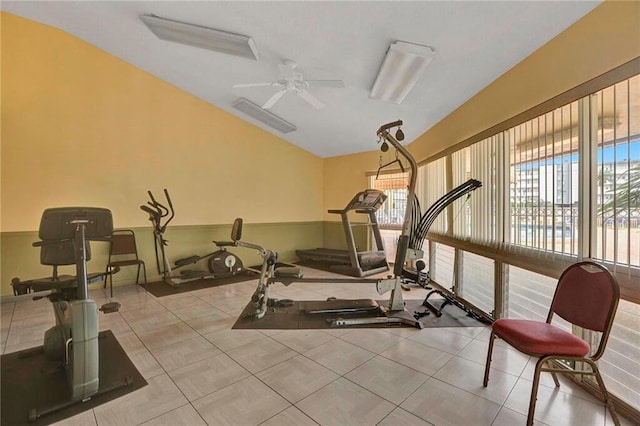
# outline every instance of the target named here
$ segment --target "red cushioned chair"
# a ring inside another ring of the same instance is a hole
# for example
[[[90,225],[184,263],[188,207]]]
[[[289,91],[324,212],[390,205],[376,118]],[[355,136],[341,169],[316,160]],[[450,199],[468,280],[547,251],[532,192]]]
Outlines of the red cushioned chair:
[[[605,267],[593,262],[581,262],[568,267],[560,276],[547,318],[545,322],[520,319],[499,319],[494,322],[490,338],[483,385],[487,387],[494,341],[497,336],[522,353],[538,358],[535,368],[527,421],[527,425],[532,425],[533,421],[540,375],[542,371],[551,372],[556,386],[560,387],[556,373],[595,376],[605,402],[615,424],[620,424],[612,402],[600,374],[596,361],[603,355],[613,322],[619,299],[619,288],[616,280]],[[556,326],[551,324],[554,314],[579,327],[601,333],[597,349],[590,355],[590,345],[582,339]],[[565,361],[568,368],[554,367],[551,361]],[[580,369],[581,364],[591,367]]]

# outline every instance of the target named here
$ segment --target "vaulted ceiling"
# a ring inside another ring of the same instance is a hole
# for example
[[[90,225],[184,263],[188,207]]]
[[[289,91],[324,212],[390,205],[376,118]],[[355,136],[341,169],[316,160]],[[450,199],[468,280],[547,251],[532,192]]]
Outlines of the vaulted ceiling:
[[[291,1],[195,1],[45,1],[2,1],[1,10],[64,30],[214,105],[321,157],[329,157],[375,149],[375,131],[381,123],[403,118],[407,144],[415,139],[483,88],[598,5],[600,1],[426,1],[407,2],[387,1]],[[325,104],[324,109],[316,109],[294,93],[288,93],[271,108],[271,112],[296,125],[297,131],[282,134],[232,108],[233,101],[242,96],[261,106],[278,90],[272,87],[232,88],[237,83],[271,82],[278,78],[278,65],[285,59],[294,60],[305,79],[345,80],[346,88],[310,88],[310,92]],[[389,45],[398,40],[427,45],[435,50],[435,58],[405,100],[399,105],[369,98],[370,90]],[[160,40],[139,19],[140,14],[149,14],[251,36],[260,54],[256,61]]]

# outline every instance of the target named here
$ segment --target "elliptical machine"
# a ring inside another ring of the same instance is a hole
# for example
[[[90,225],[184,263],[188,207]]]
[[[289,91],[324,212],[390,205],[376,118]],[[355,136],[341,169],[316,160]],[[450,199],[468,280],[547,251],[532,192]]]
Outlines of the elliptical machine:
[[[151,191],[148,191],[149,198],[148,205],[141,205],[140,209],[147,213],[153,226],[155,255],[158,272],[162,275],[164,282],[174,287],[187,282],[203,279],[213,279],[235,275],[244,271],[243,263],[239,257],[232,253],[227,251],[220,242],[213,241],[220,249],[202,256],[196,255],[174,261],[173,268],[168,259],[166,251],[169,241],[164,238],[164,233],[168,225],[174,219],[175,211],[168,190],[164,189],[167,206],[157,201]],[[206,259],[208,270],[197,270],[183,269],[179,271],[179,276],[174,275],[174,271],[196,263]]]
[[[98,310],[95,302],[88,298],[88,284],[102,281],[106,275],[116,271],[87,274],[86,262],[92,257],[88,241],[105,241],[110,239],[113,229],[111,211],[101,208],[71,207],[45,209],[43,213],[39,229],[39,237],[41,241],[32,244],[41,248],[41,263],[53,266],[53,275],[49,278],[21,282],[17,277],[12,280],[12,285],[29,287],[36,292],[51,290],[47,296],[34,296],[34,301],[45,297],[49,299],[53,305],[56,321],[56,325],[45,332],[43,350],[47,359],[56,362],[65,370],[70,391],[70,399],[62,404],[43,409],[34,408],[29,413],[29,420],[34,421],[43,416],[60,410],[77,403],[84,402],[101,394],[132,384],[132,380],[127,378],[113,386],[99,389],[99,353]],[[58,275],[57,267],[63,265],[76,265],[76,276]],[[111,302],[102,306],[99,310],[105,313],[117,312],[121,305],[116,302]]]

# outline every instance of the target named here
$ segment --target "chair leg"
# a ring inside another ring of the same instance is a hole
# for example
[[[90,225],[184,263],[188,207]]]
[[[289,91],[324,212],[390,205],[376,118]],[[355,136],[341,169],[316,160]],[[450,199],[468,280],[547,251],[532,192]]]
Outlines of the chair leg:
[[[556,373],[552,371],[550,372],[554,381],[556,387],[560,388],[560,384]],[[547,364],[548,368],[552,367],[551,362],[552,361],[547,361]]]
[[[110,288],[110,297],[113,298],[113,274],[109,274]],[[106,280],[105,283],[106,285]]]
[[[594,373],[605,403],[611,415],[613,421],[616,426],[620,426],[620,422],[613,403],[609,394],[606,388],[603,380],[600,374],[599,369],[597,365],[594,361],[588,359],[584,361],[586,361],[591,367]]]
[[[138,264],[137,270],[136,281],[136,285],[138,285],[139,281],[140,270],[141,268],[141,264]]]
[[[537,362],[535,367],[530,400],[527,421],[527,426],[533,426],[534,415],[537,399],[537,395],[539,384],[540,375],[542,367],[546,361],[544,358],[540,358]]]
[[[485,372],[484,376],[483,385],[485,387],[487,387],[489,378],[490,364],[491,364],[494,341],[496,337],[493,331],[492,330],[490,337],[486,363],[485,368]]]
[[[143,262],[141,265],[142,265],[143,271],[144,283],[147,284],[146,266]],[[146,293],[146,290],[147,292],[146,286],[144,288]]]

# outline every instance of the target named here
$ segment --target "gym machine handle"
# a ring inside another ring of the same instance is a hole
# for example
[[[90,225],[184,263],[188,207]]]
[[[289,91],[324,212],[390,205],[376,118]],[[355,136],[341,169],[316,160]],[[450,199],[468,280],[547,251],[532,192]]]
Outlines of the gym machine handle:
[[[33,242],[32,245],[34,247],[39,247],[53,245],[64,243],[69,241],[73,241],[73,239],[69,238],[65,239],[55,240],[39,241]]]
[[[400,126],[403,124],[402,120],[398,120],[393,122],[392,122],[381,126],[378,131],[377,134],[380,135],[384,132],[388,132],[388,130],[394,127]]]
[[[171,214],[170,218],[169,218],[165,224],[165,225],[169,223],[174,217],[175,216],[175,212],[173,206],[172,201],[169,194],[168,190],[165,188],[163,190],[169,206]]]
[[[160,219],[159,218],[162,216],[157,212],[159,211],[150,208],[145,205],[141,205],[140,208],[154,218]]]
[[[380,166],[377,171],[376,176],[376,180],[378,179],[380,171],[396,163],[398,164],[400,168],[403,173],[405,172],[405,169],[402,163],[399,159],[395,159],[395,160],[389,162],[385,164]]]
[[[153,195],[153,194],[150,190],[148,191],[147,191],[149,196],[151,200],[152,201],[147,203],[155,208],[157,210],[158,210],[159,214],[163,217],[167,216],[169,213],[169,208],[168,208],[161,203],[157,201]],[[166,190],[165,188],[165,192],[166,194]]]

